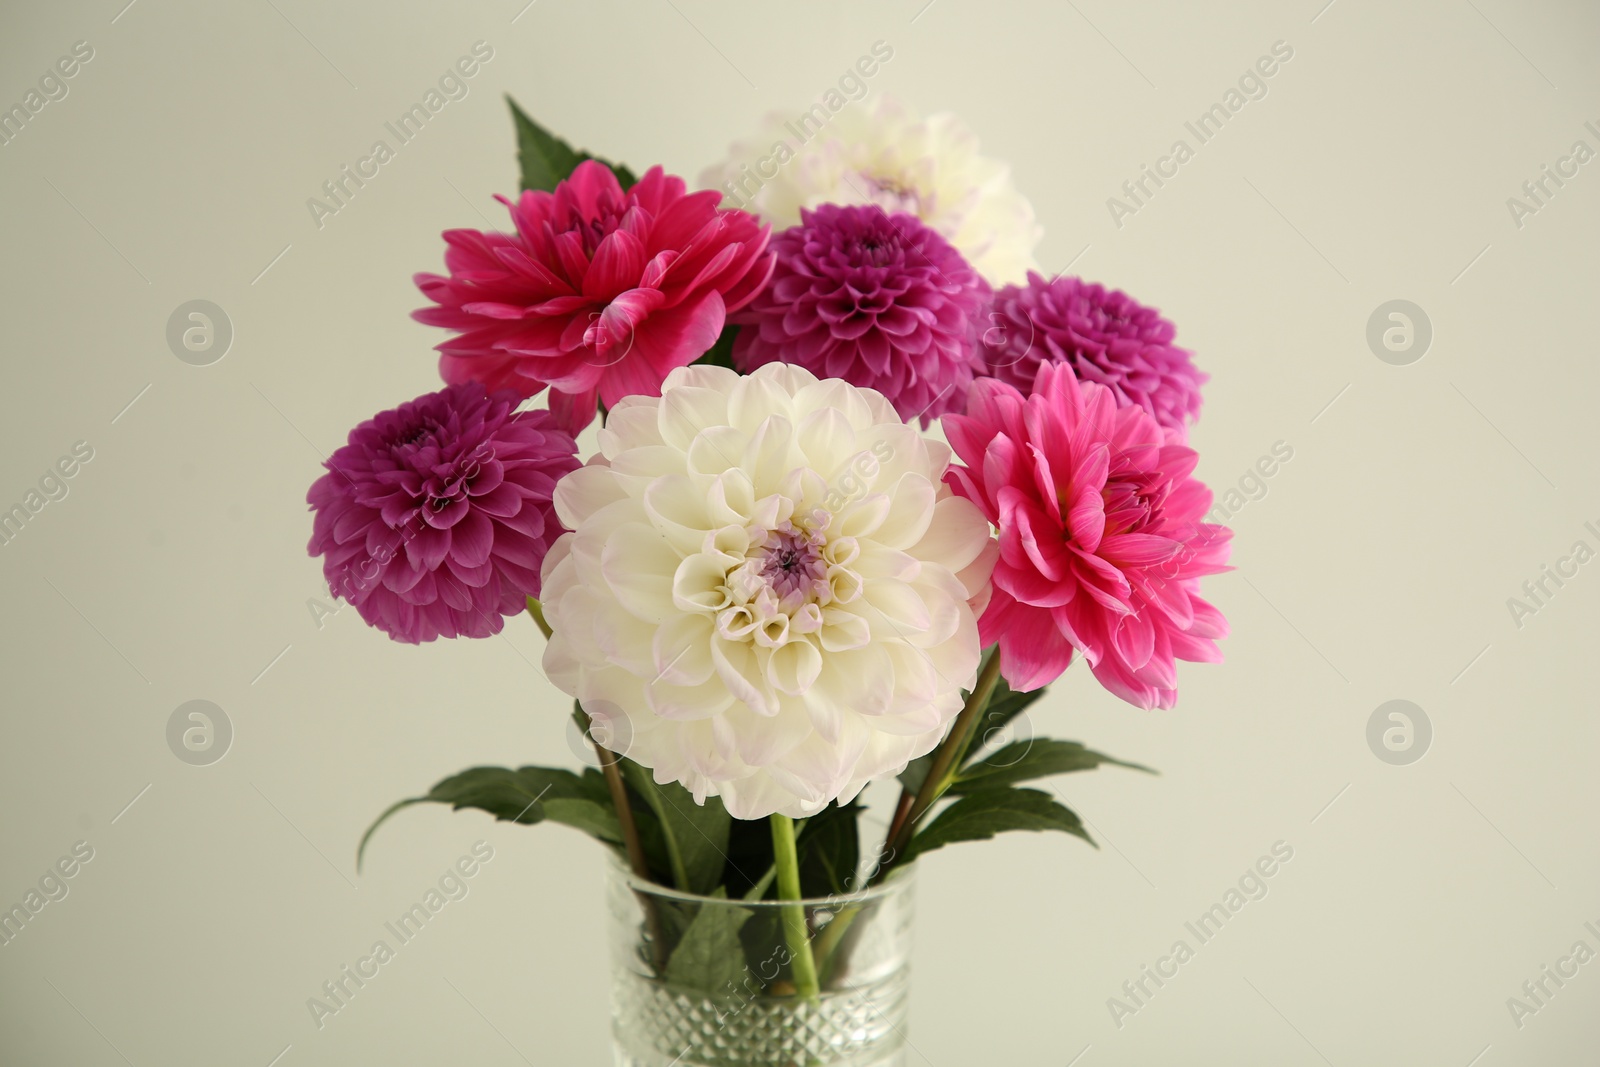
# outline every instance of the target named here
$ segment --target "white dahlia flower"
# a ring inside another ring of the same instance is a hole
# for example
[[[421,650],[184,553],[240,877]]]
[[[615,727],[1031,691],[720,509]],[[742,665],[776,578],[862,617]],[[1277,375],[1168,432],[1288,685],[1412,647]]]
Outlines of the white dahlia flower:
[[[844,105],[834,114],[822,103],[794,117],[773,113],[757,136],[733,144],[729,160],[711,167],[700,174],[701,186],[723,191],[726,204],[754,212],[781,229],[800,224],[800,210],[826,203],[849,204],[876,203],[889,212],[911,212],[946,239],[993,285],[1024,282],[1028,271],[1039,269],[1033,253],[1042,235],[1031,205],[1015,188],[1007,165],[979,154],[977,138],[960,120],[946,113],[919,119],[888,97]]]
[[[997,551],[982,513],[943,484],[951,450],[904,424],[882,394],[774,362],[745,377],[712,365],[676,369],[666,377],[661,397],[630,395],[612,409],[598,439],[602,453],[561,480],[554,493],[555,511],[569,531],[552,546],[543,566],[543,608],[554,633],[543,659],[550,680],[580,701],[616,750],[652,769],[657,782],[680,782],[700,800],[715,794],[734,817],[808,816],[933,749],[960,708],[962,687],[972,685],[981,654],[973,607],[982,608]]]

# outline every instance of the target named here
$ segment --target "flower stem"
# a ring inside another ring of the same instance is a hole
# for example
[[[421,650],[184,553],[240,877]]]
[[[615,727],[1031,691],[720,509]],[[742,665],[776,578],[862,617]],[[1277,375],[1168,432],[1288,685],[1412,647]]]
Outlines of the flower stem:
[[[596,741],[590,731],[590,719],[578,708],[575,712],[596,753],[618,820],[630,871],[643,881],[650,881],[650,872],[619,764],[620,757]],[[650,936],[652,960],[658,974],[663,973],[667,962],[664,942],[662,938],[659,918],[652,899],[643,893],[637,893]],[[527,597],[527,611],[548,640],[552,635],[552,630],[545,618],[538,599]]]
[[[630,868],[634,875],[644,881],[650,881],[648,866],[616,755],[591,738],[617,815]],[[666,948],[653,899],[641,892],[637,892],[649,934],[651,958],[658,975],[664,974],[667,962]]]
[[[814,1000],[819,994],[817,972],[803,906],[797,903],[781,907],[781,915],[786,939],[791,956],[791,972],[798,996]],[[778,899],[796,901],[802,899],[794,820],[781,814],[773,814],[770,819],[777,875]]]
[[[936,751],[934,760],[912,802],[907,806],[903,795],[884,847],[879,866],[872,879],[876,881],[902,860],[918,821],[949,787],[970,744],[975,721],[986,708],[1000,677],[1000,656],[996,648],[984,661],[973,689],[949,733]]]
[[[526,598],[528,612],[548,641],[553,632],[545,617],[539,600],[530,596]]]

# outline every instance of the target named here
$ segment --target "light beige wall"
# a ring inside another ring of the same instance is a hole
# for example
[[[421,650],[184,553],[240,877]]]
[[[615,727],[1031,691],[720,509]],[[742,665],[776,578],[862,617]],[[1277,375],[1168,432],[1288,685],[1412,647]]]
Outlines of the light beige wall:
[[[500,639],[402,648],[343,612],[317,625],[306,603],[321,592],[302,495],[326,454],[359,419],[434,387],[433,331],[410,321],[413,271],[438,269],[443,227],[487,225],[516,175],[504,91],[554,128],[603,153],[692,175],[771,108],[798,112],[879,38],[896,53],[871,84],[925,110],[957,110],[1013,168],[1047,228],[1042,261],[1118,285],[1168,312],[1212,379],[1195,440],[1213,486],[1234,484],[1281,440],[1294,454],[1236,516],[1236,571],[1207,583],[1234,626],[1224,666],[1185,666],[1179,710],[1146,714],[1119,704],[1076,669],[1032,717],[1032,727],[1162,768],[1162,778],[1106,771],[1057,782],[1105,846],[1022,835],[931,857],[922,876],[914,1064],[1579,1064],[1596,1055],[1600,963],[1589,963],[1518,1029],[1505,1001],[1600,923],[1594,670],[1600,563],[1590,562],[1518,627],[1506,602],[1581,539],[1600,550],[1594,323],[1600,162],[1588,164],[1519,228],[1505,201],[1600,123],[1596,9],[1576,2],[1236,3],[1209,12],[1191,4],[759,3],[543,0],[335,7],[298,0],[103,0],[8,8],[0,18],[0,103],[9,105],[80,39],[95,55],[0,156],[0,334],[6,354],[0,504],[9,506],[79,440],[94,456],[0,556],[3,733],[0,737],[0,902],[10,903],[79,840],[94,857],[0,956],[0,1063],[154,1064],[603,1063],[607,1054],[600,855],[568,829],[499,827],[476,815],[417,810],[384,829],[358,878],[353,845],[383,805],[473,762],[569,762],[562,698],[539,674],[539,635],[519,621]],[[495,850],[470,890],[318,1031],[305,1001],[480,838]],[[317,228],[304,204],[479,39],[495,49],[483,71],[336,216]],[[1145,207],[1115,226],[1105,202],[1279,40],[1294,57]],[[1119,1030],[1106,1005],[1279,840],[1294,859]],[[202,368],[179,361],[164,339],[169,314],[193,298],[220,304],[236,331],[226,358]],[[222,706],[236,733],[222,762],[185,766],[166,746],[168,716],[192,698]],[[1408,767],[1381,763],[1365,740],[1369,716],[1391,698],[1414,701],[1433,723],[1431,750]],[[1434,340],[1420,362],[1390,366],[1367,347],[1367,318],[1392,298],[1425,308]]]

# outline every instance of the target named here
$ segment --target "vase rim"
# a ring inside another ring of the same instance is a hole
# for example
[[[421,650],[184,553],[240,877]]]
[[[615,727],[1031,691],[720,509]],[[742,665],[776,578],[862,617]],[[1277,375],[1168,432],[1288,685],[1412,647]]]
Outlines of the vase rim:
[[[621,879],[633,890],[659,897],[693,903],[727,904],[750,908],[775,908],[786,905],[799,905],[810,908],[835,908],[870,902],[903,891],[915,882],[916,864],[911,863],[894,869],[882,883],[857,892],[788,900],[765,899],[752,901],[731,897],[717,897],[680,890],[638,876],[616,855],[608,856],[608,869],[612,875]]]

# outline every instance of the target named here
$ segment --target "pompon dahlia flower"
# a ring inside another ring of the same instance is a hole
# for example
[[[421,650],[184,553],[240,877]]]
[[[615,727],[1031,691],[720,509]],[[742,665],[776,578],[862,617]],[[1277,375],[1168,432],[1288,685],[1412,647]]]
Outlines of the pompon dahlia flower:
[[[772,243],[777,263],[770,283],[734,321],[748,327],[738,332],[733,351],[734,365],[744,372],[774,361],[804,366],[818,377],[837,378],[887,395],[904,421],[920,418],[922,424],[965,403],[966,388],[980,367],[978,332],[990,287],[942,237],[909,214],[888,215],[878,207],[826,205],[801,211],[802,223],[777,235]]]
[[[686,193],[685,182],[655,166],[625,193],[608,166],[586,160],[552,192],[528,190],[515,203],[502,197],[515,222],[515,235],[461,229],[445,231],[447,276],[417,273],[415,283],[435,305],[412,313],[416,320],[459,332],[441,345],[440,373],[446,382],[480,381],[490,389],[511,388],[524,398],[551,388],[550,407],[561,427],[575,434],[594,420],[597,399],[609,408],[630,394],[655,395],[668,371],[692,362],[712,346],[723,328],[726,313],[744,306],[765,283],[773,263],[766,250],[771,231],[746,212],[719,209],[717,193]]]
[[[934,748],[962,705],[961,686],[973,684],[981,654],[972,600],[982,601],[996,550],[983,514],[944,485],[949,448],[904,424],[882,395],[775,363],[744,376],[705,364],[671,372],[658,397],[631,396],[613,408],[599,436],[601,454],[559,483],[556,511],[571,533],[558,540],[545,560],[543,609],[554,631],[543,660],[549,679],[581,702],[618,751],[652,769],[657,782],[680,782],[699,800],[715,794],[735,818],[811,815]]]
[[[325,464],[329,471],[311,485],[307,499],[315,515],[309,554],[323,556],[324,575],[334,595],[355,605],[363,619],[401,642],[418,643],[441,637],[484,637],[500,632],[504,617],[526,610],[526,597],[540,594],[540,568],[550,545],[561,532],[550,501],[558,478],[578,466],[575,441],[543,410],[515,412],[520,399],[509,390],[486,394],[482,385],[468,382],[425,395],[360,424]]]
[[[887,95],[852,105],[833,93],[838,102],[824,101],[797,115],[772,114],[758,135],[732,145],[729,160],[702,171],[700,185],[721,190],[732,205],[755,212],[780,229],[799,224],[801,210],[826,203],[879,205],[886,211],[912,213],[944,237],[992,284],[1020,281],[1028,270],[1038,268],[1032,252],[1043,236],[1030,203],[1016,190],[1007,164],[979,154],[978,138],[955,115],[939,114],[920,119]]]
[[[1003,675],[1015,690],[1033,690],[1059,677],[1080,649],[1100,682],[1119,697],[1143,708],[1171,707],[1176,701],[1176,659],[1215,662],[1222,658],[1214,640],[1228,633],[1222,614],[1198,596],[1199,577],[1225,570],[1230,530],[1201,520],[1213,500],[1210,491],[1191,475],[1198,455],[1171,440],[1151,416],[1137,405],[1119,405],[1108,387],[1075,380],[1067,367],[1045,364],[1028,396],[993,378],[973,384],[965,416],[946,416],[942,428],[964,466],[953,467],[947,479],[958,495],[974,502],[999,529],[1000,556],[994,570],[992,596],[978,624],[982,641],[1000,643]]]
[[[996,293],[983,340],[987,373],[1024,391],[1030,390],[1042,363],[1064,363],[1079,380],[1108,386],[1121,402],[1137,404],[1182,440],[1200,411],[1201,387],[1208,377],[1193,366],[1190,351],[1174,345],[1175,327],[1154,309],[1144,307],[1122,292],[1071,277],[1057,277],[1048,281],[1035,272],[1029,272],[1026,286],[1008,285]]]

